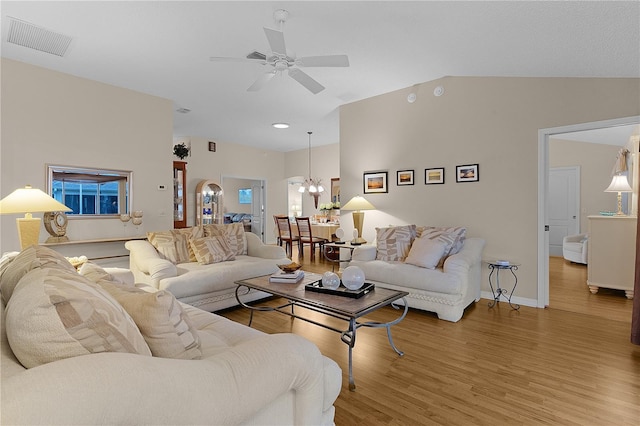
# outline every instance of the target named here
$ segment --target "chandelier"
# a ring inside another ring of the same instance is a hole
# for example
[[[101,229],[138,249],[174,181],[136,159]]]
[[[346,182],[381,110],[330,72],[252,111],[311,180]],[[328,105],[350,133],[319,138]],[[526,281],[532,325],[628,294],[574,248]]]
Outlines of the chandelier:
[[[304,193],[305,191],[314,197],[314,204],[317,209],[318,203],[318,199],[320,195],[324,190],[324,189],[321,183],[321,179],[315,179],[311,177],[311,138],[312,132],[309,131],[308,134],[309,141],[308,154],[308,166],[309,176],[304,182],[302,186],[300,187],[299,192]]]

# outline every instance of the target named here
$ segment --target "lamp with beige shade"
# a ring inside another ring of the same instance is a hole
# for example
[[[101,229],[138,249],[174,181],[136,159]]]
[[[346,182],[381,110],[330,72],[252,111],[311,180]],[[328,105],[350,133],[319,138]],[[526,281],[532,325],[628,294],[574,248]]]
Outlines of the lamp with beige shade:
[[[360,245],[367,242],[362,237],[362,230],[364,218],[364,214],[363,210],[373,210],[376,208],[363,197],[359,195],[357,195],[347,202],[341,209],[348,210],[352,210],[353,219],[354,225],[357,231],[357,236],[354,235],[354,240],[350,241],[352,245]]]
[[[16,219],[21,249],[24,249],[39,242],[39,236],[41,219],[32,217],[32,213],[40,212],[59,211],[69,212],[72,209],[57,201],[41,190],[27,185],[26,187],[17,189],[0,201],[0,214],[8,214],[25,213],[25,217]]]

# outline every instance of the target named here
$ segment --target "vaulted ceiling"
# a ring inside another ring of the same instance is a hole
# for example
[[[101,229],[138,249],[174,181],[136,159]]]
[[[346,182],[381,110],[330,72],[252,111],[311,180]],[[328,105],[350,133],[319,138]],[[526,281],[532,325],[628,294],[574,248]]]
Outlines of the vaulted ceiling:
[[[306,148],[308,131],[313,131],[313,146],[339,142],[338,106],[446,76],[600,77],[640,77],[640,2],[512,1],[508,2],[354,1],[257,1],[154,1],[18,2],[2,1],[2,56],[24,62],[173,100],[175,109],[186,108],[190,113],[174,112],[174,136],[193,136],[283,151]],[[242,58],[254,51],[270,54],[263,27],[280,29],[272,14],[280,8],[290,12],[283,28],[288,55],[305,56],[347,54],[351,65],[347,68],[300,68],[326,88],[315,95],[284,72],[272,79],[259,91],[246,91],[249,86],[272,67],[246,62],[210,62],[210,56]],[[70,37],[71,42],[62,57],[6,41],[12,18]],[[289,122],[290,128],[281,131],[271,127],[272,122]]]

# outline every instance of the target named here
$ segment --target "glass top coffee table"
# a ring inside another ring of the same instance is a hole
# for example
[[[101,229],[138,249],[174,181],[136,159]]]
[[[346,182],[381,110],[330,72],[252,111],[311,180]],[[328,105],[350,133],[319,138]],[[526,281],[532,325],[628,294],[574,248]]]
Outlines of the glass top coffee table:
[[[276,311],[328,329],[341,334],[341,339],[349,348],[348,360],[349,390],[355,390],[352,367],[352,350],[355,345],[357,328],[364,327],[386,328],[389,342],[392,348],[398,355],[403,356],[403,352],[396,348],[391,335],[391,327],[404,319],[408,310],[405,298],[409,293],[381,288],[376,288],[359,298],[352,298],[343,296],[321,293],[305,290],[305,285],[320,281],[322,276],[314,273],[306,272],[304,278],[297,283],[273,283],[269,281],[270,275],[261,276],[236,282],[236,298],[240,305],[251,310],[250,314],[249,325],[251,325],[254,311]],[[286,299],[287,303],[277,306],[251,306],[242,302],[241,297],[251,289],[259,290]],[[358,323],[358,319],[380,308],[390,305],[396,309],[400,307],[394,303],[401,299],[404,304],[404,309],[401,315],[393,321],[386,323],[371,321]],[[294,309],[295,305],[348,322],[348,330],[343,330],[297,315]]]

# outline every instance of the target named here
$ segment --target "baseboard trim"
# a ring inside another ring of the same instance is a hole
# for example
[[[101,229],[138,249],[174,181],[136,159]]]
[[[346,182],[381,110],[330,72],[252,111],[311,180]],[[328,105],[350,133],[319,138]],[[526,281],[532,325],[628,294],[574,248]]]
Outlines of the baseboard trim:
[[[538,307],[536,299],[532,299],[513,296],[511,300],[512,304],[517,304],[523,306],[534,307]],[[491,292],[485,291],[481,291],[481,298],[484,299],[493,300],[493,296]],[[500,297],[500,302],[508,302],[504,297]]]

